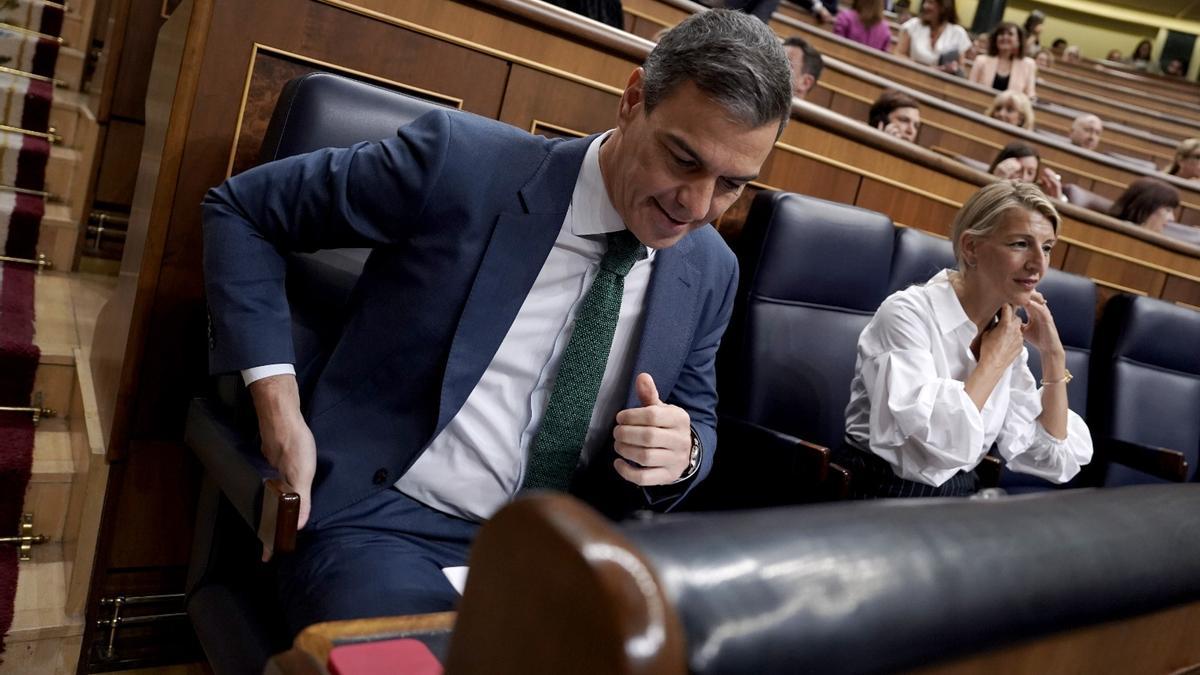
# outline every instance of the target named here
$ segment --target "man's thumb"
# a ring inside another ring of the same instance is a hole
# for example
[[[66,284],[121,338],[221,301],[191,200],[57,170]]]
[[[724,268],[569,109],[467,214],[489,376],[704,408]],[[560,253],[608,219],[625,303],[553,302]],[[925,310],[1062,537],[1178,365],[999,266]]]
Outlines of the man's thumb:
[[[661,405],[661,401],[652,376],[647,373],[642,373],[637,376],[635,386],[639,400],[643,406]]]

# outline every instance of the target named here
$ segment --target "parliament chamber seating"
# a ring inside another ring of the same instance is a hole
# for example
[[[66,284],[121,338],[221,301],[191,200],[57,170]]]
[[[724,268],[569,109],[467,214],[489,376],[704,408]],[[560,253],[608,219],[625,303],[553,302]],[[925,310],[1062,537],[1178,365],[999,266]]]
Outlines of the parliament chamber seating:
[[[210,396],[192,401],[184,438],[201,460],[206,473],[197,520],[187,592],[187,610],[211,666],[218,673],[259,672],[269,656],[288,647],[291,636],[285,633],[275,598],[275,583],[269,566],[253,564],[260,555],[260,539],[266,537],[276,548],[287,549],[286,538],[294,542],[296,513],[291,513],[290,529],[255,533],[263,519],[264,478],[273,475],[260,452],[253,406],[238,374],[217,377]],[[371,84],[324,73],[314,73],[289,81],[278,98],[259,157],[262,163],[326,147],[346,147],[363,140],[377,140],[393,136],[398,128],[438,105]],[[301,382],[307,382],[306,373],[320,368],[340,333],[341,318],[368,253],[363,248],[292,254],[288,261],[288,296],[292,314],[297,373]]]
[[[1063,192],[1070,203],[1094,211],[1101,213],[1107,213],[1112,206],[1113,200],[1097,194],[1078,185],[1069,183],[1063,185]]]
[[[515,501],[483,526],[471,554],[471,569],[445,661],[446,673],[756,673],[815,673],[918,672],[926,673],[1171,672],[1200,660],[1194,629],[1200,596],[1200,519],[1179,517],[1200,508],[1200,490],[1178,485],[1066,491],[990,499],[885,500],[717,513],[680,513],[611,525],[580,503],[561,495],[537,495]],[[340,640],[362,639],[351,628]]]

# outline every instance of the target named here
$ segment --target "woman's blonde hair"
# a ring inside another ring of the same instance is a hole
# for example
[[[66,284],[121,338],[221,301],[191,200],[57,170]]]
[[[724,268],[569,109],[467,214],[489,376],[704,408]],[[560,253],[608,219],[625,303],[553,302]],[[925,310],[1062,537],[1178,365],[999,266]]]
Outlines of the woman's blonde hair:
[[[1028,130],[1033,130],[1035,117],[1030,99],[1024,94],[1018,91],[1006,90],[998,94],[993,101],[985,111],[985,116],[992,117],[994,112],[1002,105],[1008,101],[1012,101],[1022,115],[1022,121],[1019,126]]]
[[[1200,138],[1192,138],[1181,141],[1177,146],[1173,161],[1167,173],[1173,175],[1177,175],[1181,167],[1181,160],[1187,156],[1195,153],[1200,147]]]
[[[1006,213],[1013,209],[1020,208],[1040,214],[1050,222],[1056,234],[1060,224],[1060,217],[1053,204],[1036,184],[1011,181],[998,181],[982,188],[967,200],[956,216],[951,228],[950,236],[955,257],[960,269],[965,267],[962,255],[961,244],[964,234],[980,237],[988,235],[1004,222]]]

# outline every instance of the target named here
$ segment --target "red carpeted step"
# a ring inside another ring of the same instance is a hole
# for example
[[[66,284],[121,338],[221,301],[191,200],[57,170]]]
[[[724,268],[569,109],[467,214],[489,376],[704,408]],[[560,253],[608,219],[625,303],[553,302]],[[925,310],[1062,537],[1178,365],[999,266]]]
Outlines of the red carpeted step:
[[[40,0],[4,0],[0,9],[0,22],[24,28],[53,36],[61,35],[64,17],[64,9],[61,5],[44,3]]]

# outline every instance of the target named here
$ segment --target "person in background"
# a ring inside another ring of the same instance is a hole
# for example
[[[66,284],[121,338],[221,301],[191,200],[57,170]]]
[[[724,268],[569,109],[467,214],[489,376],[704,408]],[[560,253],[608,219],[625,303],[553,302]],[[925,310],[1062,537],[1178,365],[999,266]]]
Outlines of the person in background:
[[[1035,62],[1040,72],[1046,70],[1053,66],[1055,58],[1053,53],[1051,50],[1043,48],[1038,51],[1034,58]]]
[[[1117,49],[1111,49],[1106,56],[1106,60],[1116,62],[1121,62],[1124,60],[1121,51]]]
[[[1138,43],[1130,57],[1130,64],[1136,68],[1143,70],[1147,70],[1151,65],[1153,43],[1148,39],[1144,39]]]
[[[838,35],[882,51],[888,51],[891,43],[891,34],[887,23],[883,18],[883,0],[854,0],[852,8],[840,11],[834,21],[833,32]]]
[[[888,296],[859,337],[855,370],[846,412],[845,441],[832,456],[851,473],[851,498],[966,496],[979,490],[975,469],[995,443],[1008,469],[1063,484],[1075,476],[1093,455],[1090,433],[1084,420],[1068,408],[1067,383],[1072,379],[1051,310],[1036,288],[1046,273],[1061,221],[1054,205],[1036,186],[1001,180],[984,187],[964,203],[950,230],[957,268],[939,272],[923,285],[915,285]],[[1043,379],[1036,380],[1029,369],[1027,344],[1040,352]],[[1023,323],[1015,310],[1023,308],[1029,320]]]
[[[916,142],[921,123],[918,102],[906,93],[891,88],[883,92],[870,108],[868,122],[873,127],[898,138],[911,142]]]
[[[1168,62],[1164,70],[1164,74],[1175,77],[1182,77],[1185,75],[1186,67],[1183,61],[1178,58],[1171,58]]]
[[[895,53],[913,60],[924,65],[933,66],[952,74],[961,74],[963,56],[973,43],[966,30],[959,24],[954,0],[922,0],[919,17],[908,20],[901,26]]]
[[[896,16],[896,20],[897,24],[903,24],[912,18],[910,0],[896,0],[893,5],[892,9]]]
[[[987,54],[990,37],[988,33],[982,33],[972,36],[972,45],[968,50],[964,56],[965,60],[972,61],[979,55],[983,54]]]
[[[990,36],[987,54],[976,57],[969,76],[970,81],[990,87],[999,91],[1016,91],[1024,93],[1030,100],[1036,99],[1037,65],[1032,58],[1022,56],[1021,47],[1023,40],[1022,29],[1015,23],[1005,22],[998,25]]]
[[[1033,131],[1035,118],[1032,105],[1028,98],[1022,92],[1009,90],[999,93],[984,113],[988,117]]]
[[[768,23],[773,13],[780,3],[781,0],[725,0],[723,7],[728,9],[741,11],[756,17],[765,23]],[[720,8],[721,3],[709,3]]]
[[[1052,42],[1050,50],[1055,57],[1062,58],[1066,49],[1069,46],[1067,41],[1063,38],[1057,38]]]
[[[1035,9],[1027,16],[1023,26],[1025,35],[1024,44],[1023,55],[1032,57],[1041,51],[1040,35],[1044,27],[1045,17],[1044,12]]]
[[[1081,63],[1081,57],[1080,48],[1076,45],[1070,45],[1065,48],[1062,55],[1063,62],[1068,63]]]
[[[1141,226],[1155,232],[1162,233],[1168,225],[1176,220],[1176,211],[1181,203],[1178,191],[1172,186],[1157,178],[1143,177],[1132,182],[1113,204],[1109,211],[1109,215]]]
[[[1073,121],[1069,138],[1072,144],[1090,150],[1096,150],[1100,142],[1103,129],[1103,122],[1097,115],[1086,113],[1079,116]]]
[[[1061,177],[1048,167],[1043,167],[1040,162],[1040,155],[1035,148],[1023,142],[1015,141],[1007,145],[998,152],[988,169],[988,173],[1005,180],[1014,180],[1038,185],[1047,196],[1063,202],[1067,200],[1062,188]]]
[[[798,0],[797,4],[804,6],[808,6],[813,14],[822,24],[827,25],[833,22],[836,15],[840,14],[838,0]]]
[[[1187,180],[1194,180],[1200,177],[1200,138],[1184,139],[1178,144],[1173,161],[1166,173]]]
[[[804,99],[809,91],[815,86],[823,70],[823,59],[820,53],[805,40],[798,36],[793,36],[784,40],[783,45],[788,58],[792,74],[793,96]]]
[[[623,10],[620,0],[546,0],[551,4],[558,6],[599,22],[623,30],[624,24]]]

